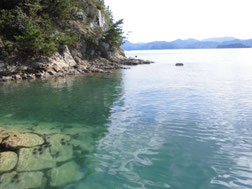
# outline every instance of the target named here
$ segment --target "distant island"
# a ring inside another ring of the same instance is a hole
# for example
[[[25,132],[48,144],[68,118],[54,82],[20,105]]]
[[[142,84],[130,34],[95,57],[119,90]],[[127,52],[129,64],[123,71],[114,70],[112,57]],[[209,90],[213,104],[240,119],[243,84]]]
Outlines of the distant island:
[[[239,39],[232,37],[223,37],[219,38],[210,38],[202,40],[192,39],[185,39],[187,40],[178,39],[174,41],[169,42],[165,41],[155,41],[147,43],[132,43],[126,40],[122,47],[124,50],[145,50],[166,49],[205,49],[226,48],[251,48],[252,46],[252,39],[244,40]]]

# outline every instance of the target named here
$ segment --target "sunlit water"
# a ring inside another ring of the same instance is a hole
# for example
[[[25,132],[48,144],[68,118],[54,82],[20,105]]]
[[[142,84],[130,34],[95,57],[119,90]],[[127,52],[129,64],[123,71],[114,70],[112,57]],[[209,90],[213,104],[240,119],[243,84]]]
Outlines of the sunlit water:
[[[219,49],[217,50],[173,50],[151,51],[135,51],[127,52],[127,56],[134,56],[155,61],[155,64],[132,67],[128,70],[117,71],[112,74],[102,74],[49,81],[42,81],[0,84],[0,127],[11,128],[29,128],[34,130],[43,128],[56,129],[65,134],[69,134],[69,129],[78,130],[81,134],[73,137],[85,143],[87,150],[79,156],[73,157],[80,167],[79,172],[86,175],[81,180],[59,188],[65,189],[157,189],[161,188],[184,189],[223,189],[230,188],[235,189],[252,188],[252,49]],[[175,67],[176,62],[184,62],[184,67]]]

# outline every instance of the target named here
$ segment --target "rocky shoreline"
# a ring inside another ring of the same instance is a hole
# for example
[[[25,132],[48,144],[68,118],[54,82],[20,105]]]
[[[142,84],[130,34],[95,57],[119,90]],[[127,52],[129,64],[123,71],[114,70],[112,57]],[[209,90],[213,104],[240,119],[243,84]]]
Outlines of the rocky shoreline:
[[[33,60],[26,61],[21,63],[15,61],[15,63],[6,65],[4,62],[0,60],[0,82],[12,81],[17,80],[23,80],[46,79],[78,75],[89,73],[108,73],[112,70],[119,69],[126,69],[125,65],[126,66],[132,66],[145,64],[149,64],[153,63],[152,61],[130,58],[125,58],[124,56],[118,57],[114,59],[109,60],[101,57],[89,61],[76,58],[74,59],[71,54],[66,46],[66,51],[62,54],[57,53],[51,57],[43,57]]]

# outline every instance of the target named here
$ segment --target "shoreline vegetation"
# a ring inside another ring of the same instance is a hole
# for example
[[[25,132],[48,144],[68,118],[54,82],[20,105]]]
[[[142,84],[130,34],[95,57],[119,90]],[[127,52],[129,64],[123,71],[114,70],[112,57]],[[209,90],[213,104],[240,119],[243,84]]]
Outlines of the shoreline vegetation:
[[[125,65],[148,64],[152,62],[136,59],[127,59],[121,47],[125,38],[121,27],[123,20],[114,21],[112,14],[109,7],[105,7],[103,0],[65,0],[57,1],[47,0],[43,1],[37,0],[16,0],[12,1],[6,0],[2,0],[0,3],[0,81],[21,80],[35,79],[38,78],[45,79],[55,77],[63,77],[69,75],[76,75],[93,72],[108,72],[108,70],[121,69]]]

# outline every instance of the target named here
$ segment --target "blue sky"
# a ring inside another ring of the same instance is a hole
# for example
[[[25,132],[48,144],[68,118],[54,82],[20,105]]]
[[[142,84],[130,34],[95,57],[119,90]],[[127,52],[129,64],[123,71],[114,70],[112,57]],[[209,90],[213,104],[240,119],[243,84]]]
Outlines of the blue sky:
[[[191,38],[202,39],[212,37],[216,37],[231,36],[243,39],[252,38],[252,13],[251,9],[252,5],[252,0],[154,0],[105,0],[105,4],[110,7],[116,20],[123,18],[124,20],[124,26],[123,26],[125,33],[130,32],[128,39],[133,42],[145,42],[161,40],[168,41],[174,40],[179,38],[184,39]]]

